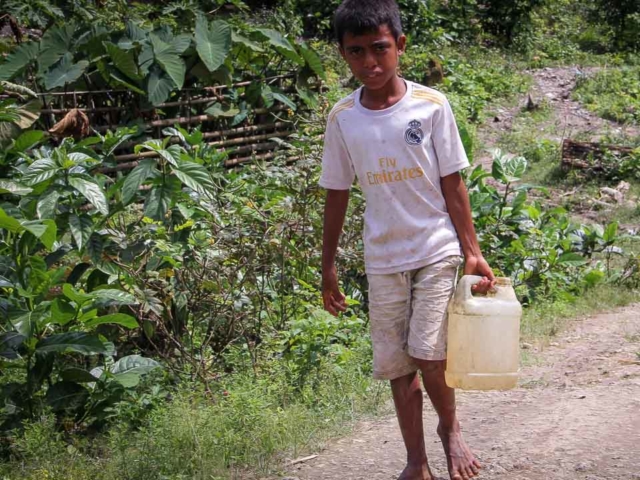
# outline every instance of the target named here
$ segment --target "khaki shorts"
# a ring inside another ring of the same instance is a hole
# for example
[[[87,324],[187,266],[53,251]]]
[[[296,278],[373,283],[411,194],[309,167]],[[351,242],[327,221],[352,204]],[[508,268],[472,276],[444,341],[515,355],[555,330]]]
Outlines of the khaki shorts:
[[[373,378],[391,380],[415,372],[418,368],[412,358],[435,361],[446,359],[447,309],[449,301],[454,292],[457,278],[458,269],[462,262],[460,256],[449,256],[436,263],[422,268],[401,273],[377,275],[368,275],[369,288],[370,322],[373,347]]]

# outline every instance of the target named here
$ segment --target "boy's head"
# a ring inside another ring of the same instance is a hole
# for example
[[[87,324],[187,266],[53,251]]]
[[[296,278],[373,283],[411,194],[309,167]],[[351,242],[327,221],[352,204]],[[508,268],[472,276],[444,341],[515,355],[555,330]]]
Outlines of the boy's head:
[[[334,17],[334,27],[336,38],[340,46],[343,46],[344,36],[348,33],[357,36],[375,32],[381,27],[385,25],[388,27],[396,42],[400,39],[402,32],[401,19],[399,9],[395,0],[344,0],[337,10]]]
[[[402,33],[399,10],[395,0],[344,0],[336,12],[334,20],[334,24],[341,54],[349,66],[354,76],[363,83],[366,88],[373,90],[379,90],[395,80],[399,57],[404,52],[406,39]]]

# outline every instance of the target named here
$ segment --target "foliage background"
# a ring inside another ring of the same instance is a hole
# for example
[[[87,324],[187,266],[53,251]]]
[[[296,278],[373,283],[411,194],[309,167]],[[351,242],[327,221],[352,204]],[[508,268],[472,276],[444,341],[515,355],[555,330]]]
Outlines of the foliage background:
[[[337,3],[296,0],[270,2],[178,1],[164,5],[116,0],[60,2],[29,1],[4,3],[2,8],[19,26],[22,37],[1,36],[0,51],[8,52],[0,66],[3,98],[0,102],[0,289],[0,386],[2,433],[0,472],[8,478],[226,478],[271,470],[361,415],[386,410],[386,386],[371,382],[366,280],[361,265],[362,194],[354,188],[340,249],[340,277],[349,299],[349,312],[337,319],[319,310],[319,279],[323,192],[317,186],[322,145],[320,136],[330,106],[354,85],[329,40],[331,14]],[[476,130],[493,102],[526,94],[530,80],[518,70],[576,59],[617,64],[634,62],[637,38],[629,34],[640,12],[629,2],[572,2],[568,0],[432,2],[401,0],[411,46],[401,66],[404,76],[421,83],[434,65],[441,65],[445,81],[438,86],[452,101],[469,157],[473,158]],[[524,183],[536,153],[496,152],[491,173],[478,167],[465,174],[479,239],[497,273],[512,277],[520,299],[526,306],[567,304],[596,288],[638,288],[640,259],[628,245],[631,240],[616,220],[587,224],[563,207],[549,208],[545,188]],[[278,159],[231,170],[223,167],[225,154],[206,144],[200,129],[167,128],[161,134],[141,136],[134,122],[109,133],[57,140],[38,128],[39,114],[33,102],[36,93],[78,88],[125,87],[141,106],[151,108],[179,95],[181,88],[228,84],[249,74],[258,79],[249,87],[233,90],[211,109],[230,125],[252,121],[251,110],[275,102],[297,111],[288,120],[298,133],[278,142]],[[636,69],[606,72],[581,84],[574,94],[604,116],[635,123]],[[155,152],[130,171],[102,172],[123,142],[135,142],[137,152]],[[296,80],[290,92],[268,89],[259,78],[290,71]],[[610,181],[633,177],[638,162],[635,154],[612,165]],[[317,100],[306,87],[315,78],[325,79],[327,90]],[[604,95],[627,98],[621,103],[597,101]],[[535,315],[524,330],[540,333]]]

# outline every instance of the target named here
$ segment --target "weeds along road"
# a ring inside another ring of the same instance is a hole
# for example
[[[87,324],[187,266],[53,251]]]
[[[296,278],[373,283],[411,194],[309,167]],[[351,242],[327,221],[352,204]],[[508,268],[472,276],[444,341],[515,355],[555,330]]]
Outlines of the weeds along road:
[[[532,352],[530,365],[523,367],[520,388],[507,392],[459,393],[460,416],[467,441],[485,466],[479,478],[501,480],[640,480],[640,328],[640,304],[575,321],[567,331],[542,351]],[[404,466],[404,449],[395,417],[391,416],[377,421],[362,423],[351,436],[333,442],[313,460],[294,467],[288,475],[304,480],[393,480]],[[436,435],[436,416],[427,400],[424,417],[428,452],[432,469],[438,480],[448,478],[444,456]]]

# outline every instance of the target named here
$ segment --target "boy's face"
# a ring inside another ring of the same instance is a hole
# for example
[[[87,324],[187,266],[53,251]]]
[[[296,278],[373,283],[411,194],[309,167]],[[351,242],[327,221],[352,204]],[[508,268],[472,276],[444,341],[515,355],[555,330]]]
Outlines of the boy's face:
[[[354,76],[368,89],[376,90],[385,86],[396,74],[399,57],[405,51],[406,37],[402,34],[397,42],[388,25],[382,25],[375,31],[360,35],[355,35],[349,32],[345,33],[340,50],[342,56],[349,66]]]

